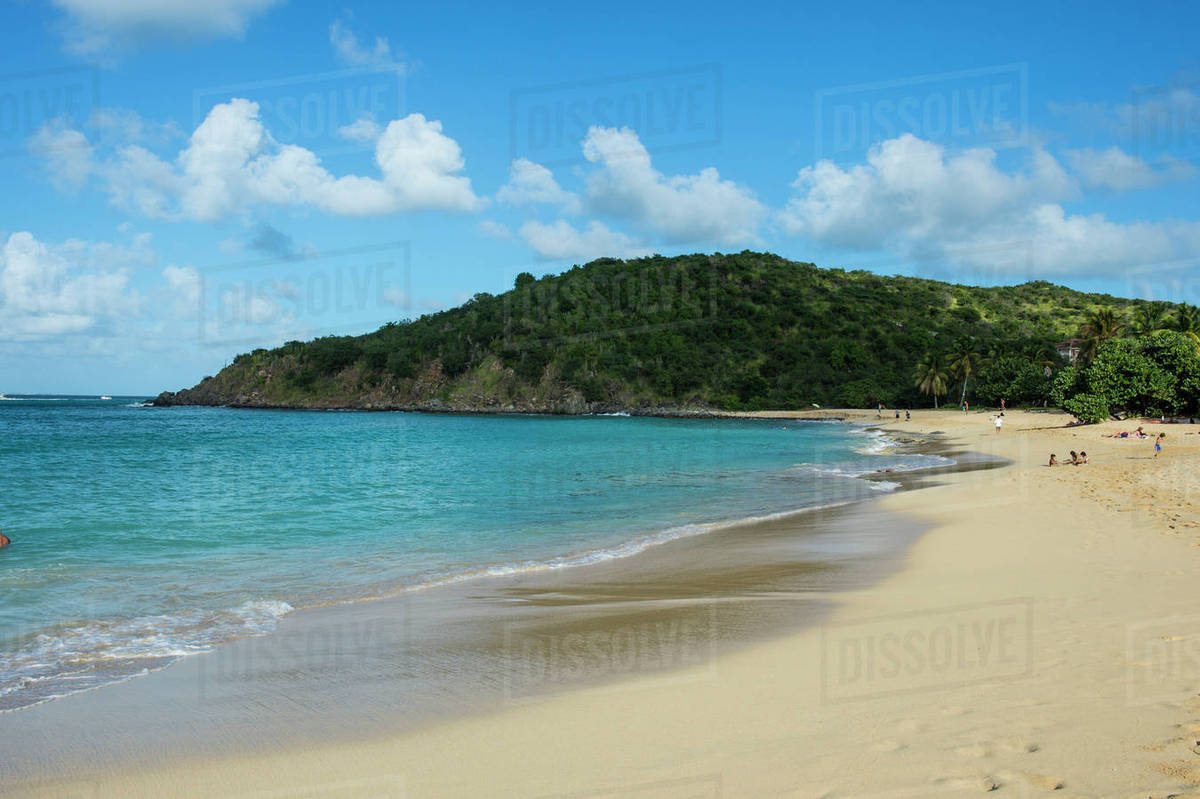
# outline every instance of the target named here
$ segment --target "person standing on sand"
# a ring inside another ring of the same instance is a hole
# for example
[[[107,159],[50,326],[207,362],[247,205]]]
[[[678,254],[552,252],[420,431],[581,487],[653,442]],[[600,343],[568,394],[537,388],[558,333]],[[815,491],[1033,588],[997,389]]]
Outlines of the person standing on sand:
[[[1003,418],[1000,416],[996,416],[994,423],[996,433],[999,434],[1001,431],[1003,422]]]
[[[1000,408],[1002,414],[1006,409],[1006,399],[1003,398],[1001,399]]]
[[[882,418],[882,412],[884,408],[882,402],[879,402],[877,408],[877,418]]]
[[[1159,455],[1162,450],[1162,442],[1165,437],[1165,433],[1159,433],[1159,434],[1155,441],[1154,447],[1155,449],[1154,458],[1157,459]]]
[[[906,409],[905,412],[905,421],[910,421],[911,419],[911,415],[910,411]]]

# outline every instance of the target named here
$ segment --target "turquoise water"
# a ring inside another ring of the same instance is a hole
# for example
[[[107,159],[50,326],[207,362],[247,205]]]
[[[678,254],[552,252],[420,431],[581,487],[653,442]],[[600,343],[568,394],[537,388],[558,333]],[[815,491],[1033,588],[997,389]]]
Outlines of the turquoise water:
[[[894,454],[874,431],[839,424],[611,417],[515,417],[143,407],[139,398],[113,398],[8,398],[0,402],[0,525],[14,543],[0,552],[0,709],[10,709],[140,674],[233,637],[266,633],[291,609],[422,589],[479,575],[552,568],[627,556],[669,539],[702,533],[717,524],[858,499],[891,486],[852,477],[879,468],[916,468],[937,458]]]

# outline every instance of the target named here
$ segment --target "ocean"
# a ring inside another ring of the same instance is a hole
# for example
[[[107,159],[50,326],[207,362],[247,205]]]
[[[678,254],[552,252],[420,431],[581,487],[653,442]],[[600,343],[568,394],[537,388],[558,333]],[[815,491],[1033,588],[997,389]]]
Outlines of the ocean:
[[[742,522],[860,500],[897,484],[860,475],[947,463],[943,457],[897,452],[888,438],[868,427],[829,422],[624,417],[484,416],[147,407],[141,397],[6,397],[0,399],[0,527],[14,542],[0,552],[0,711],[9,711],[145,674],[233,639],[267,634],[292,611],[423,591],[485,575],[516,575],[621,559],[670,541]]]

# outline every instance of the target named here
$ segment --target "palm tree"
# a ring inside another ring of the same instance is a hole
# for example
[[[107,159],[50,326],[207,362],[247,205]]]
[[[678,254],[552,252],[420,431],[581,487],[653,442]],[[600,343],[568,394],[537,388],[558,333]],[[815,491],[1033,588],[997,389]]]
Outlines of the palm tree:
[[[938,397],[947,393],[948,377],[942,365],[941,357],[936,353],[928,353],[917,367],[915,373],[916,387],[925,395],[932,395],[934,399],[935,410],[938,406]]]
[[[1102,344],[1111,339],[1119,337],[1125,330],[1125,324],[1112,309],[1106,308],[1092,312],[1081,332],[1083,340],[1080,350],[1080,360],[1087,363],[1093,358]]]
[[[1167,325],[1167,319],[1168,303],[1159,301],[1142,303],[1134,310],[1133,327],[1135,332],[1139,335],[1147,335],[1158,330],[1164,329]]]
[[[1178,306],[1175,312],[1175,329],[1192,339],[1200,349],[1200,308],[1186,303]]]
[[[959,341],[954,352],[950,356],[949,368],[956,378],[962,378],[963,383],[960,401],[960,406],[964,403],[969,379],[978,373],[983,361],[983,356],[975,348],[973,339],[964,339]]]

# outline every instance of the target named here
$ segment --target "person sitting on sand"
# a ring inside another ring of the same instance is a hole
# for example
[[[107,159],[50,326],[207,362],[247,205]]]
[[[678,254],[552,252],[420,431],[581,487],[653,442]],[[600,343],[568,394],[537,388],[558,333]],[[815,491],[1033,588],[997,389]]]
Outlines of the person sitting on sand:
[[[1148,439],[1149,435],[1144,432],[1142,426],[1138,426],[1136,430],[1134,431],[1133,436],[1140,439]]]
[[[1052,467],[1060,464],[1057,459],[1055,454],[1051,452],[1049,460],[1048,466]]]
[[[1162,450],[1162,444],[1166,434],[1164,433],[1159,433],[1159,434],[1155,441],[1154,447],[1155,449],[1154,457],[1156,460]]]
[[[1079,456],[1079,461],[1078,465],[1083,465],[1088,464],[1088,457],[1085,451],[1080,451]]]
[[[1079,465],[1079,456],[1073,449],[1070,453],[1070,463],[1073,465]]]

